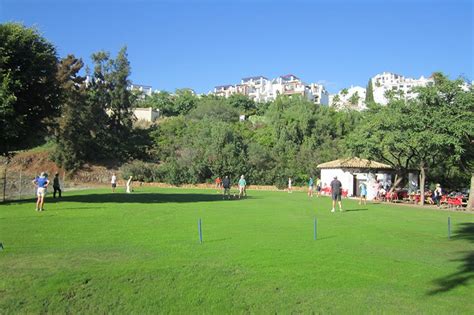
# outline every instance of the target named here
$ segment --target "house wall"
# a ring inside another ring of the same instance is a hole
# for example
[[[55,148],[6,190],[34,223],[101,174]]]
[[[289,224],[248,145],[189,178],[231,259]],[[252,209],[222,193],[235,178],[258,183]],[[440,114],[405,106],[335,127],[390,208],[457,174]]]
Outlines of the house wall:
[[[377,193],[378,185],[377,180],[381,181],[384,187],[392,184],[391,180],[392,174],[384,172],[374,173],[353,173],[339,169],[321,169],[321,181],[324,188],[326,182],[326,185],[329,186],[335,175],[341,181],[343,189],[348,190],[348,196],[359,196],[357,187],[354,187],[354,177],[359,182],[363,181],[366,182],[367,188],[367,199],[370,200],[374,199]]]
[[[150,107],[151,108],[135,108],[133,111],[133,113],[138,120],[143,120],[153,122],[157,119],[159,118],[159,111],[154,109]]]

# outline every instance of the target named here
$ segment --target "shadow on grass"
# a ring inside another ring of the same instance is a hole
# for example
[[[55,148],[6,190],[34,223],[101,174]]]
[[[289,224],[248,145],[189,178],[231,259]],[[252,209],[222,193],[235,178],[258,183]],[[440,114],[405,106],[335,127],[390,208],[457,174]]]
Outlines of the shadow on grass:
[[[214,194],[206,194],[198,193],[194,194],[186,193],[177,193],[173,194],[167,193],[133,193],[129,194],[119,193],[108,193],[100,194],[95,193],[91,194],[65,196],[55,199],[49,198],[45,199],[45,206],[49,203],[79,202],[82,203],[140,203],[144,204],[159,203],[188,203],[203,202],[220,201],[231,202],[244,201],[247,199],[255,199],[255,197],[249,196],[242,199],[229,199],[223,200],[222,195]],[[34,203],[35,199],[25,199],[23,200],[8,201],[2,204]]]
[[[366,211],[370,209],[367,208],[358,208],[354,209],[349,209],[343,211],[345,212],[360,211]]]
[[[457,272],[448,275],[438,279],[434,280],[434,282],[437,286],[437,288],[429,292],[428,295],[434,295],[442,293],[447,292],[460,286],[467,286],[470,282],[474,280],[474,250],[469,252],[463,252],[463,256],[458,259],[452,260],[461,263],[459,267]],[[453,240],[467,240],[474,244],[474,223],[463,223],[453,238]]]

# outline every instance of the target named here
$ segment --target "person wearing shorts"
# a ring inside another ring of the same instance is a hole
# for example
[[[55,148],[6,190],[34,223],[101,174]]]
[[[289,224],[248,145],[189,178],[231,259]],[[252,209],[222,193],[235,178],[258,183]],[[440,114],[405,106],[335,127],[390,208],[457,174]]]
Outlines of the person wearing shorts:
[[[363,201],[364,205],[366,205],[367,187],[366,183],[365,182],[361,182],[359,186],[360,190],[360,196],[359,205],[363,204],[362,203]]]
[[[46,190],[49,184],[49,181],[45,172],[42,172],[40,175],[33,180],[33,184],[35,185],[36,189],[37,200],[36,205],[36,211],[43,211],[44,209],[44,198],[47,192]]]
[[[321,182],[320,178],[317,178],[316,181],[317,197],[320,197],[321,191]]]
[[[224,200],[226,195],[227,195],[229,200],[230,198],[230,180],[228,176],[225,176],[225,177],[222,182],[223,190],[223,198]]]
[[[246,181],[243,174],[240,178],[238,185],[239,183],[239,199],[243,196],[245,195],[246,197]]]
[[[310,177],[308,184],[308,197],[313,197],[314,183],[314,181],[312,177]]]
[[[117,179],[115,173],[113,173],[111,178],[111,182],[112,192],[115,192],[115,190],[117,186]]]
[[[336,201],[338,202],[339,206],[339,210],[342,211],[341,193],[342,189],[342,184],[337,178],[337,176],[336,175],[330,185],[331,186],[332,196],[332,208],[331,212],[335,212]]]

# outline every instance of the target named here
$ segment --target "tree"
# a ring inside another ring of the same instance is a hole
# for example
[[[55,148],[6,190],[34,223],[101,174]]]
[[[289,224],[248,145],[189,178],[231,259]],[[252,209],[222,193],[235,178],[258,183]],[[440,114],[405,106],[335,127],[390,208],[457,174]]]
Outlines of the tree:
[[[91,132],[95,141],[97,156],[98,159],[103,158],[118,160],[126,160],[133,154],[134,150],[131,138],[133,120],[133,116],[131,100],[131,93],[128,87],[130,84],[128,78],[130,74],[130,65],[127,57],[126,46],[119,51],[115,60],[110,58],[110,54],[102,51],[92,55],[92,59],[94,63],[94,69],[89,86],[89,95],[88,99],[91,111],[95,118],[95,123],[91,128]]]
[[[83,66],[82,60],[76,58],[72,55],[67,55],[59,64],[57,77],[61,87],[61,99],[62,103],[61,110],[61,116],[58,120],[58,126],[56,134],[56,140],[57,144],[53,158],[56,162],[67,170],[73,171],[79,168],[82,164],[88,160],[91,153],[89,149],[92,142],[92,138],[89,131],[89,125],[94,119],[87,108],[85,78],[77,75]]]
[[[336,96],[335,94],[332,100],[331,106],[337,109],[338,108],[339,108],[341,104],[340,101],[341,103],[340,97],[337,93]]]
[[[232,94],[227,100],[228,103],[233,107],[239,110],[241,114],[245,114],[248,115],[254,113],[256,109],[256,105],[254,101],[247,96],[246,95],[238,94]]]
[[[59,85],[56,79],[57,65],[57,59],[55,47],[38,33],[36,29],[27,28],[20,24],[12,23],[0,24],[0,98],[1,102],[0,111],[0,133],[2,137],[0,144],[0,154],[5,155],[14,150],[22,149],[43,140],[43,136],[52,122],[54,117],[59,114]]]
[[[451,81],[441,74],[435,74],[435,85],[429,86],[417,89],[418,95],[417,99],[408,101],[395,98],[390,100],[389,106],[374,106],[368,111],[363,123],[358,126],[347,142],[348,146],[353,154],[381,160],[393,166],[399,176],[394,186],[398,185],[410,167],[416,167],[420,172],[421,203],[424,203],[424,191],[426,175],[432,167],[442,162],[448,155],[458,162],[465,161],[467,165],[472,165],[470,146],[473,138],[474,122],[473,116],[474,108],[472,88],[466,91],[463,87],[463,82],[459,80]]]
[[[142,100],[138,102],[142,107],[151,107],[159,110],[161,115],[168,116],[173,116],[177,115],[175,101],[174,97],[168,92],[164,91],[161,91],[157,93],[152,93],[152,96],[147,96]]]
[[[369,81],[367,85],[366,92],[366,97],[365,101],[367,105],[368,104],[374,102],[373,88],[372,79],[369,79]]]
[[[188,89],[177,89],[175,93],[176,94],[175,103],[175,113],[184,115],[186,114],[196,106],[197,102],[197,98],[192,90]]]
[[[425,158],[421,155],[418,159],[420,168],[427,164],[427,159],[430,159],[436,163],[435,157],[442,161],[448,156],[454,161],[458,163],[464,171],[471,175],[469,208],[473,209],[473,202],[472,195],[474,191],[474,155],[472,145],[474,141],[474,92],[472,86],[466,87],[465,82],[461,79],[451,81],[441,73],[433,73],[434,83],[435,84],[415,89],[418,94],[414,116],[417,122],[426,120],[424,127],[428,130],[432,131],[429,140],[421,139],[424,143],[421,149],[417,148],[417,151],[423,153],[423,149],[431,151],[431,155],[425,153]],[[429,113],[426,118],[420,119],[419,113]]]
[[[357,91],[351,95],[349,99],[349,102],[352,107],[357,107],[358,103],[359,103],[360,97]]]

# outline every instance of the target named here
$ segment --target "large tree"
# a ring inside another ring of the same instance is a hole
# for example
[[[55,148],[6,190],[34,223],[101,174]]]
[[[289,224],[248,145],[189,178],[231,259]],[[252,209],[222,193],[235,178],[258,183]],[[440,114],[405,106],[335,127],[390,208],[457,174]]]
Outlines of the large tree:
[[[67,170],[75,170],[88,160],[92,154],[90,150],[92,143],[92,137],[90,133],[90,126],[94,120],[87,105],[86,98],[86,91],[85,78],[78,74],[83,66],[83,61],[69,54],[66,58],[62,59],[59,65],[58,75],[58,79],[61,85],[61,98],[62,102],[61,111],[61,116],[58,120],[58,126],[56,134],[56,140],[57,144],[54,156],[55,161]]]
[[[473,139],[474,121],[473,117],[474,105],[472,94],[472,89],[467,89],[461,80],[451,81],[441,74],[434,74],[435,84],[417,89],[418,98],[408,101],[396,97],[392,98],[387,106],[374,106],[369,109],[362,124],[355,130],[347,143],[353,154],[383,161],[393,166],[399,175],[395,184],[399,184],[406,175],[409,168],[417,168],[421,176],[420,186],[423,200],[426,173],[434,166],[449,158],[455,161],[464,162],[465,165],[472,165],[472,161],[469,161],[470,143]]]
[[[122,48],[119,52],[116,59],[111,59],[109,53],[101,51],[92,55],[92,59],[94,63],[94,68],[89,85],[89,95],[88,100],[91,112],[95,118],[95,123],[91,128],[91,132],[95,141],[97,156],[98,159],[106,158],[116,160],[123,160],[128,158],[132,152],[133,145],[130,141],[132,134],[133,115],[129,85],[130,66],[127,57],[126,48]]]
[[[16,23],[0,24],[0,132],[2,136],[0,142],[0,154],[4,155],[14,150],[23,149],[34,143],[41,142],[48,126],[59,112],[59,87],[56,76],[58,62],[55,47],[35,30]]]

